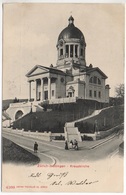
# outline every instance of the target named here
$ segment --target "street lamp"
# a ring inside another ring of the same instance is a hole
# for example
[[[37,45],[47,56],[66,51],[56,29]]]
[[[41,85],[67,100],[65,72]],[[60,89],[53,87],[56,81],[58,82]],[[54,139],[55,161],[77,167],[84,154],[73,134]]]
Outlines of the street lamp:
[[[32,113],[32,101],[31,104],[31,108],[30,112]]]

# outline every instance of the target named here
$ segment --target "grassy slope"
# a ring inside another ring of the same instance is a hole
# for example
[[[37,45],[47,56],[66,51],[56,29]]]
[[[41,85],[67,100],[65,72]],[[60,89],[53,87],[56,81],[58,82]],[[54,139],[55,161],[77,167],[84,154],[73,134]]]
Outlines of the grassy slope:
[[[101,108],[99,107],[103,105],[97,103],[97,102],[89,100],[79,100],[75,103],[71,103],[61,104],[53,105],[55,104],[48,106],[53,110],[49,112],[42,112],[30,113],[26,115],[20,119],[14,122],[14,123],[13,127],[16,128],[20,129],[24,128],[26,130],[36,131],[37,130],[41,132],[47,131],[56,132],[64,132],[64,126],[66,122],[74,121],[74,120],[87,116],[93,112],[96,109]]]
[[[64,132],[64,127],[66,120],[67,122],[75,120],[77,118],[82,118],[78,115],[80,114],[79,111],[74,113],[73,112],[72,110],[64,111],[63,109],[63,111],[43,112],[31,113],[26,116],[22,119],[21,119],[14,123],[14,127],[19,129],[23,128],[26,130],[30,130],[35,131],[37,130],[41,132],[47,131],[56,132]],[[124,106],[116,106],[103,111],[97,116],[95,116],[82,122],[76,123],[76,125],[81,133],[93,133],[94,131],[94,125],[96,119],[98,123],[98,130],[102,130],[101,131],[109,129],[117,125],[122,123],[124,120]]]
[[[3,162],[9,162],[19,164],[35,164],[39,163],[39,158],[31,153],[22,148],[11,141],[5,138],[2,138],[3,152]]]
[[[95,120],[97,120],[98,126],[98,130],[103,131],[107,130],[120,124],[124,122],[124,106],[117,106],[110,108],[106,110],[104,110],[97,116],[95,116],[91,118],[86,120],[86,121],[76,123],[76,125],[81,133],[87,133],[92,132],[92,133],[94,132],[94,128]]]

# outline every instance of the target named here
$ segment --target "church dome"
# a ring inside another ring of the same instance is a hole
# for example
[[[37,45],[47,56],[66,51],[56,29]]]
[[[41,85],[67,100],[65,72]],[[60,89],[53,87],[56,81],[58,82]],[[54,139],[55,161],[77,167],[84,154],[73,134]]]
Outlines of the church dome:
[[[67,27],[61,31],[60,35],[59,33],[58,41],[61,39],[69,39],[73,38],[83,40],[85,42],[84,36],[82,32],[76,27],[75,27],[74,23],[74,19],[71,15],[70,18],[68,20],[69,22],[68,27]]]

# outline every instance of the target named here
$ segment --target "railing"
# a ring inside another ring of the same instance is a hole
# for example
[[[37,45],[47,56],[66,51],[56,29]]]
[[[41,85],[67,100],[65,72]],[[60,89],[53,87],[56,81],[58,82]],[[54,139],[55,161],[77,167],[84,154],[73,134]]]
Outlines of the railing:
[[[19,102],[17,103],[12,103],[11,102],[10,107],[21,107],[24,106],[22,107],[26,106],[30,106],[32,104],[29,102]]]
[[[17,134],[21,135],[25,137],[30,137],[40,139],[40,140],[51,141],[51,132],[46,133],[48,132],[44,131],[46,132],[41,132],[35,131],[37,132],[31,132],[30,130],[28,131],[24,131],[24,129],[21,130],[17,129],[7,128],[3,128],[3,130],[9,132],[13,134]]]
[[[65,103],[69,103],[76,102],[77,98],[78,97],[67,97],[65,98],[61,98],[53,99],[49,100],[49,104],[56,104]]]

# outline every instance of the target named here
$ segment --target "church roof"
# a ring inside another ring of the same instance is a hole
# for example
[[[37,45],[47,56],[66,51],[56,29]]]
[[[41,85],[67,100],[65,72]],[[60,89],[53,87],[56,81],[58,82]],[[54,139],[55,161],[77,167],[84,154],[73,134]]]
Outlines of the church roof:
[[[104,79],[105,79],[109,78],[97,67],[92,68],[88,67],[86,67],[86,73],[89,74],[92,72],[96,71],[100,73]]]
[[[85,43],[85,39],[83,33],[80,31],[82,30],[80,30],[76,27],[75,27],[74,23],[74,19],[71,15],[69,19],[68,18],[69,23],[67,27],[61,31],[60,35],[59,33],[58,41],[61,39],[65,39],[76,38],[84,41]]]
[[[66,73],[60,70],[53,67],[46,67],[41,65],[37,65],[33,67],[26,75],[26,77],[30,77],[31,75],[35,70],[39,68],[40,69],[46,71],[44,72],[48,72],[56,74],[64,75],[68,75],[68,73]],[[34,74],[38,75],[36,74],[41,74],[41,72],[39,72]]]

